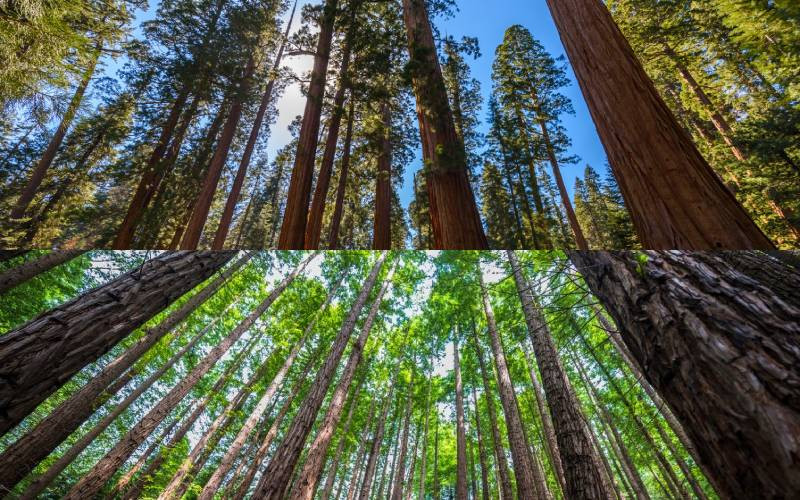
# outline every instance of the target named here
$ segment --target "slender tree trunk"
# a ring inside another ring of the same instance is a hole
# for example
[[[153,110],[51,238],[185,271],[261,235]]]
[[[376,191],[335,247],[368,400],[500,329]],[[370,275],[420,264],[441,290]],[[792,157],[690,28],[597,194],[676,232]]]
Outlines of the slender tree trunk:
[[[309,262],[313,256],[299,265],[280,282],[260,304],[221,341],[175,386],[114,446],[70,491],[64,499],[75,500],[92,497],[97,494],[106,482],[155,428],[172,410],[194,386],[228,350],[255,322],[269,307]]]
[[[381,112],[382,116],[381,149],[378,159],[378,168],[376,178],[376,188],[374,218],[373,249],[380,250],[387,250],[391,248],[391,167],[392,155],[391,132],[391,112],[388,100],[382,104]]]
[[[440,500],[440,483],[438,462],[439,450],[438,444],[439,442],[439,428],[438,415],[437,417],[437,422],[435,434],[434,445],[434,479],[433,496],[434,500]]]
[[[770,281],[758,281],[768,276],[768,270],[778,268],[786,276],[797,281],[797,271],[765,254],[745,254],[760,262],[765,274],[737,271],[736,258],[721,254],[699,253],[588,253],[570,252],[570,257],[591,289],[606,307],[619,327],[624,342],[649,381],[664,399],[684,427],[721,495],[736,498],[744,492],[758,491],[760,496],[781,496],[787,491],[800,489],[800,477],[797,459],[786,451],[800,446],[795,438],[800,435],[800,419],[791,388],[800,383],[797,367],[800,360],[791,346],[798,332],[800,309],[796,296],[770,291]],[[690,367],[702,367],[701,371],[681,371]],[[668,325],[663,323],[664,316],[674,318]],[[647,290],[658,291],[649,295],[642,295]]]
[[[332,492],[336,476],[339,468],[339,464],[347,442],[346,437],[349,433],[350,428],[357,404],[361,389],[364,380],[363,377],[350,399],[350,404],[346,419],[339,436],[337,447],[333,461],[330,466],[323,489],[321,500],[328,500]]]
[[[523,426],[518,404],[509,372],[503,347],[498,333],[494,316],[480,268],[478,266],[477,271],[480,284],[484,310],[486,316],[491,346],[494,358],[497,377],[498,390],[506,419],[508,438],[512,455],[519,498],[544,498],[544,493],[538,490],[538,486],[535,481],[533,466],[523,431]]]
[[[472,441],[469,441],[468,446],[468,458],[470,465],[470,479],[471,493],[470,498],[477,499],[478,494],[476,464],[474,454],[474,446]],[[467,414],[465,418],[468,422],[470,416]]]
[[[37,258],[8,269],[0,273],[0,294],[22,284],[35,277],[71,260],[86,252],[86,250],[55,250]]]
[[[367,467],[361,467],[366,457],[367,451],[367,439],[370,427],[369,425],[365,425],[360,436],[358,450],[354,467],[360,468],[352,477],[346,498],[348,500],[353,500],[359,485],[363,484],[366,480]],[[375,404],[374,398],[370,404],[366,422],[371,423],[374,416]],[[313,494],[306,498],[313,498]]]
[[[307,326],[300,339],[295,344],[281,367],[275,375],[266,390],[232,442],[227,445],[227,449],[216,470],[208,480],[198,498],[202,500],[211,500],[232,466],[234,461],[266,409],[272,402],[277,391],[282,384],[298,355],[307,342],[318,321],[338,290],[341,281],[334,286],[317,312]]]
[[[481,431],[480,414],[475,388],[472,386],[472,393],[474,410],[474,414],[476,430],[481,473],[481,491],[483,500],[490,500],[491,494],[490,496],[488,473],[488,458]],[[477,498],[477,490],[475,495]]]
[[[430,215],[434,236],[434,247],[446,249],[485,249],[488,245],[467,173],[466,156],[463,143],[457,135],[437,54],[436,48],[425,2],[421,0],[403,0],[403,15],[407,33],[409,54],[412,61],[412,83],[417,103],[417,112],[426,168],[425,173],[430,209]]]
[[[102,43],[98,42],[94,48],[94,53],[83,73],[82,78],[75,91],[54,135],[52,136],[44,153],[33,169],[28,180],[10,214],[11,219],[22,219],[54,160],[70,126],[81,104],[86,91],[94,74],[100,56],[102,52]]]
[[[507,255],[510,263],[532,345],[540,372],[558,443],[557,449],[561,456],[565,484],[564,495],[569,498],[591,498],[596,499],[609,497],[610,493],[605,487],[599,465],[594,459],[590,431],[584,423],[584,418],[578,401],[572,389],[560,360],[544,317],[535,306],[535,301],[531,291],[532,287],[523,274],[518,260],[513,250],[508,250]],[[545,413],[542,413],[542,422],[546,420]],[[535,374],[531,372],[531,379],[535,381]]]
[[[305,446],[305,442],[335,374],[345,348],[355,326],[356,321],[366,302],[386,258],[388,254],[382,253],[377,259],[337,336],[332,343],[331,351],[317,375],[303,405],[295,416],[280,445],[274,454],[257,486],[255,494],[258,498],[265,498],[277,499],[283,496],[284,489],[289,481]]]
[[[503,500],[514,500],[509,470],[502,439],[498,428],[496,412],[489,382],[488,369],[486,365],[481,347],[477,339],[477,334],[473,332],[474,336],[473,341],[473,345],[479,363],[487,407],[487,413],[489,417],[494,453],[499,475],[499,488],[501,492],[501,496]]]
[[[381,482],[377,490],[377,497],[380,498],[384,493],[384,483],[388,484],[385,497],[390,497],[392,485],[392,480],[394,476],[395,469],[400,442],[397,438],[400,436],[401,428],[399,421],[393,431],[393,437],[394,445],[390,449],[392,450],[391,467],[390,467],[387,475],[382,475]],[[395,413],[395,421],[399,415],[400,409],[399,399]],[[384,464],[384,474],[386,473],[386,464]],[[388,455],[386,461],[389,462]]]
[[[323,100],[324,95],[338,0],[326,0],[321,14],[320,29],[313,67],[294,165],[288,191],[283,223],[278,242],[278,249],[304,249],[307,215],[313,178]]]
[[[365,469],[364,479],[359,493],[358,500],[369,500],[374,475],[383,440],[386,420],[391,404],[392,399],[394,392],[394,385],[393,380],[389,382],[393,384],[383,404],[383,408],[373,438],[370,452]]]
[[[410,500],[414,490],[414,480],[415,471],[418,455],[419,438],[421,433],[421,423],[416,426],[415,435],[410,467],[408,475],[404,481],[405,487],[403,497],[404,495],[405,500]]]
[[[272,94],[288,36],[291,28],[297,5],[297,0],[295,0],[282,40],[273,65],[271,78],[267,85],[256,113],[246,145],[233,183],[224,208],[212,245],[212,249],[221,250],[224,246],[233,216],[247,172],[254,147],[260,133],[266,111],[272,99]]]
[[[18,423],[39,404],[85,366],[96,360],[137,328],[219,269],[234,255],[230,252],[212,253],[201,252],[190,254],[183,253],[163,254],[146,262],[141,266],[38,317],[0,337],[0,428],[8,430]]]
[[[454,348],[455,398],[456,404],[456,439],[457,443],[456,462],[456,491],[455,496],[456,500],[467,500],[468,496],[467,485],[467,467],[466,440],[464,416],[463,389],[461,375],[459,355],[458,335],[457,330],[453,340]]]
[[[397,457],[396,470],[394,470],[393,478],[390,482],[390,492],[391,490],[390,500],[402,500],[403,485],[405,474],[405,464],[408,442],[408,438],[411,422],[413,385],[410,382],[407,388],[406,406],[399,452]]]
[[[334,210],[331,221],[329,240],[329,248],[334,249],[339,248],[339,231],[343,210],[345,192],[347,184],[352,142],[354,115],[354,99],[351,98],[348,114],[348,119],[341,163],[341,169],[338,181],[337,192]]]
[[[428,385],[426,393],[426,402],[424,426],[424,435],[422,451],[422,460],[420,474],[420,483],[419,487],[418,500],[425,500],[425,482],[427,470],[427,454],[429,434],[429,428],[430,408],[431,396],[432,374],[430,372],[428,379]]]
[[[661,98],[605,6],[600,0],[548,0],[549,7],[619,184],[640,239],[645,248],[666,249],[758,248],[772,249],[773,245],[755,224],[695,147],[690,137],[673,116]]]

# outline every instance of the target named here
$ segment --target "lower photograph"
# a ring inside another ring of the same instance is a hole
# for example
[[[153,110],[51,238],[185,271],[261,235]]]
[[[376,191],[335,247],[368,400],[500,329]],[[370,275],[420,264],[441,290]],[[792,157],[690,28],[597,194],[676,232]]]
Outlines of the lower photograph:
[[[800,258],[796,253],[647,251],[598,252],[556,251],[238,251],[31,251],[0,251],[0,497],[12,499],[372,499],[615,499],[794,498],[800,490]]]

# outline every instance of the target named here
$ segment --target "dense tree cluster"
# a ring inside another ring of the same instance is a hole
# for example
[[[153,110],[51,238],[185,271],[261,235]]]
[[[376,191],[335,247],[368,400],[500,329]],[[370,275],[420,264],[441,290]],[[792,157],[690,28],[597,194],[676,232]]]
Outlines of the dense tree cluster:
[[[371,252],[284,253],[184,252],[154,254],[93,251],[82,254],[55,252],[3,256],[0,309],[5,331],[0,337],[0,400],[3,409],[0,448],[0,485],[16,497],[113,498],[437,498],[696,498],[785,497],[800,485],[795,449],[800,423],[796,406],[799,273],[790,254],[646,252]]]

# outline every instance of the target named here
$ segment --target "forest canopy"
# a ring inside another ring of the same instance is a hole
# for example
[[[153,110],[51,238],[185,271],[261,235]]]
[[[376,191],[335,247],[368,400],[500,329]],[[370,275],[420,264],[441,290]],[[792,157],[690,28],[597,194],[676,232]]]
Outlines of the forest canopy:
[[[0,272],[0,406],[0,485],[19,498],[218,498],[497,498],[725,498],[785,496],[800,486],[797,455],[783,453],[798,446],[800,423],[797,401],[800,272],[792,254],[669,252],[268,252],[31,252],[3,255]]]
[[[33,0],[0,3],[0,244],[5,248],[214,248],[346,249],[625,248],[744,249],[796,248],[800,243],[800,12],[794,2],[734,0],[549,0],[548,7],[564,45],[548,51],[539,34],[520,24],[506,25],[497,46],[487,46],[465,27],[456,34],[438,27],[460,15],[458,0],[368,2],[361,0],[161,0]],[[601,139],[608,162],[590,165],[579,154],[588,146],[564,125],[577,106],[587,106],[593,122],[581,125]],[[283,93],[297,87],[305,107],[278,144],[275,129]],[[496,7],[546,10],[543,5],[505,0]],[[473,72],[478,60],[489,61],[492,73],[481,81]],[[577,104],[567,95],[577,85],[584,99]]]

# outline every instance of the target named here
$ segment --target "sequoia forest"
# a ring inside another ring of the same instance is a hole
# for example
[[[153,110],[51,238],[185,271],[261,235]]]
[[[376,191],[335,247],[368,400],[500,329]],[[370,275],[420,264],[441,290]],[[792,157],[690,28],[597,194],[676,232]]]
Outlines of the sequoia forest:
[[[800,354],[800,272],[791,254],[766,252],[555,251],[123,252],[35,251],[3,253],[0,270],[0,492],[10,498],[86,498],[453,499],[677,499],[792,498],[800,489]]]
[[[3,248],[216,249],[631,249],[788,249],[800,247],[800,5],[794,0],[494,0],[246,0],[1,0],[0,13],[0,244]],[[678,487],[655,461],[650,471],[632,441],[628,444],[645,486]],[[586,358],[586,386],[599,385],[597,398],[614,398]],[[465,367],[474,364],[467,318],[460,331]],[[526,25],[514,23],[514,10],[536,12]],[[589,400],[575,364],[576,396]],[[496,29],[481,31],[491,17],[510,20]],[[443,434],[441,467],[448,466],[447,435]],[[397,373],[428,391],[405,367]],[[434,377],[429,384],[434,399],[441,381]],[[386,433],[396,431],[390,407]],[[414,414],[409,419],[413,441],[418,423]],[[366,416],[354,411],[353,427]]]

